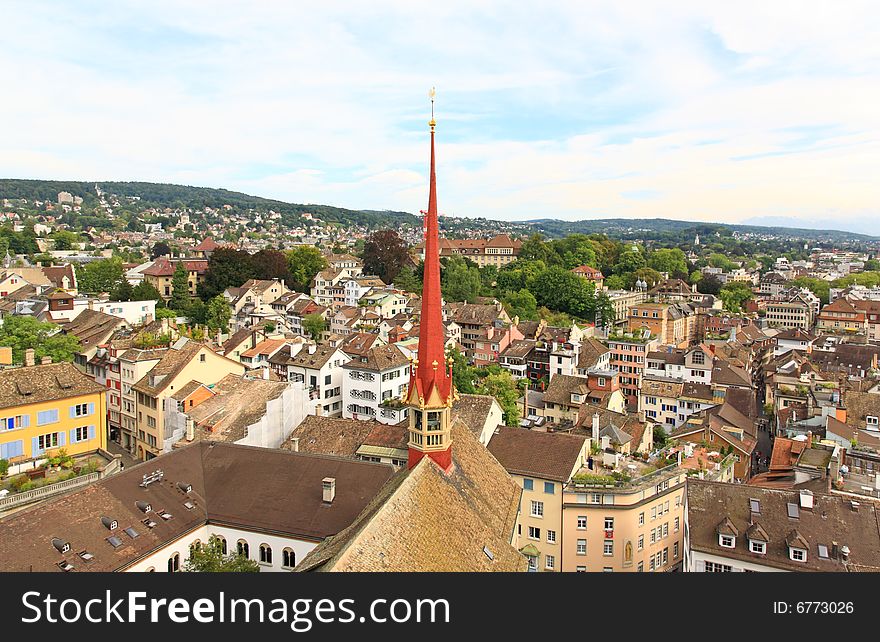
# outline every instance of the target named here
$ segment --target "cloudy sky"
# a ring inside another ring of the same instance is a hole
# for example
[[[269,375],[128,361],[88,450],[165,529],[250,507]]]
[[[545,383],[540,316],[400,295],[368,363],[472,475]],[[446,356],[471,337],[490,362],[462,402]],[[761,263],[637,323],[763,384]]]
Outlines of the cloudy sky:
[[[446,214],[516,220],[534,218],[660,217],[731,222],[774,222],[873,231],[880,208],[880,11],[876,2],[745,1],[643,2],[308,2],[49,2],[5,0],[0,6],[0,177],[158,181],[227,188],[288,201],[416,212],[426,206],[428,90],[436,85],[440,209]]]

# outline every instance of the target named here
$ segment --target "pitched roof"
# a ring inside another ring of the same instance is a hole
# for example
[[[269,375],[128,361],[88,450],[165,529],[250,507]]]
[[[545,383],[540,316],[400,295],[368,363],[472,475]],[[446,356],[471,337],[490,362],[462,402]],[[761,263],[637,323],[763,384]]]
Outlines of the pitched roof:
[[[295,439],[299,452],[329,455],[350,458],[355,458],[357,450],[364,442],[378,422],[371,420],[366,421],[322,416],[308,415],[303,420],[292,432],[281,448],[292,450]]]
[[[797,518],[789,517],[788,504],[799,505],[799,491],[762,488],[748,485],[714,482],[692,478],[688,479],[687,489],[688,523],[691,547],[700,552],[791,571],[847,571],[856,566],[880,570],[880,532],[877,503],[861,500],[859,510],[853,511],[849,497],[813,492],[813,510],[799,510]],[[751,553],[747,537],[737,537],[733,549],[720,546],[716,528],[720,519],[726,519],[741,533],[747,533],[754,524],[759,525],[767,544],[765,554]],[[806,561],[797,562],[790,559],[789,544],[807,550]],[[834,555],[833,541],[850,549],[848,562]],[[828,549],[828,559],[819,558],[819,544]],[[751,512],[752,499],[758,501],[759,513]]]
[[[851,391],[846,391],[844,395],[844,400],[846,408],[846,424],[852,427],[861,429],[866,426],[866,416],[872,416],[880,418],[880,394]]]
[[[376,372],[383,372],[390,369],[405,366],[409,364],[409,359],[395,344],[387,345],[370,348],[365,354],[353,357],[351,361],[343,364],[343,368],[349,369],[368,370]]]
[[[219,246],[211,236],[207,236],[197,245],[192,249],[195,251],[204,251],[202,252],[212,251],[218,248]]]
[[[57,563],[66,558],[77,571],[120,571],[205,524],[210,523],[313,540],[326,538],[346,528],[393,475],[392,466],[231,444],[199,442],[110,476],[79,490],[0,519],[0,571],[59,571]],[[124,544],[116,549],[105,540],[111,533],[101,522],[102,515],[119,522],[118,536]],[[328,476],[336,479],[336,497],[330,506],[323,502],[322,480]],[[140,486],[143,475],[161,468],[165,478],[144,488]],[[64,557],[51,544],[56,536],[70,543],[71,551]],[[154,510],[146,515],[135,506],[138,501],[147,501]],[[94,556],[85,563],[76,553],[84,550]],[[122,530],[133,526],[139,535],[133,539]],[[192,492],[186,493],[177,486],[179,481],[192,486]],[[162,509],[174,517],[164,521],[157,514]],[[147,517],[157,524],[151,529],[141,522]],[[194,506],[190,510],[183,505],[187,501]]]
[[[270,362],[297,367],[302,367],[312,369],[320,369],[338,352],[340,348],[325,345],[315,346],[315,351],[310,353],[310,346],[305,346],[295,355],[291,356],[286,349],[282,349],[270,358]]]
[[[577,368],[584,369],[595,367],[601,357],[610,352],[609,348],[599,340],[593,337],[588,337],[582,340],[579,350]]]
[[[128,325],[124,319],[91,309],[84,309],[71,321],[63,325],[61,330],[66,334],[76,336],[85,350],[106,342],[112,333],[121,327]]]
[[[89,394],[102,393],[107,389],[87,376],[71,364],[65,362],[25,367],[11,368],[0,370],[0,409],[59,400]]]
[[[459,420],[452,424],[453,447],[453,467],[445,474],[431,458],[425,457],[411,469],[399,472],[350,527],[316,547],[297,567],[297,571],[525,571],[526,561],[510,544],[516,522],[521,491],[503,468]]]
[[[487,395],[465,394],[460,394],[458,399],[454,399],[452,407],[452,415],[465,423],[475,435],[479,436],[482,432],[488,420],[492,407],[498,403],[494,397]]]
[[[203,349],[208,350],[203,344],[188,340],[178,348],[172,347],[165,351],[157,364],[134,385],[132,389],[154,396],[158,394],[174,381],[177,376],[196,356]]]
[[[504,426],[498,428],[487,446],[490,452],[505,468],[509,473],[562,482],[567,482],[571,476],[582,463],[580,456],[587,441],[585,437],[560,433],[541,432]]]
[[[587,378],[571,375],[555,374],[551,379],[544,394],[544,402],[568,405],[572,405],[571,396],[572,393],[581,394],[587,394],[589,390]]]

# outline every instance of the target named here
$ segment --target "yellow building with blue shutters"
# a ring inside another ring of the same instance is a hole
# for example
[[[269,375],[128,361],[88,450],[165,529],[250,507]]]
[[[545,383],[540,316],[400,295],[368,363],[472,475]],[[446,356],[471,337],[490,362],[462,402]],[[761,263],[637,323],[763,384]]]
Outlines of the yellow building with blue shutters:
[[[5,459],[13,466],[45,458],[49,453],[63,448],[70,456],[106,448],[106,423],[107,419],[106,389],[68,363],[38,365],[0,370],[0,459]]]

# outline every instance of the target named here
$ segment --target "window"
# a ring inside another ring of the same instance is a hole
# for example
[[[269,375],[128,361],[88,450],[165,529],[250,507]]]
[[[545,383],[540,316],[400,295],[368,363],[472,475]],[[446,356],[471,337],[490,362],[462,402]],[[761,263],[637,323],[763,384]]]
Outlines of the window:
[[[43,451],[50,448],[59,447],[59,433],[50,433],[42,435],[36,438],[39,451]]]
[[[663,524],[663,532],[662,537],[668,537],[668,529],[669,523],[667,522]]]
[[[655,505],[651,510],[651,519],[652,521],[656,519],[657,515],[657,508]]]
[[[766,551],[766,544],[767,543],[753,540],[750,540],[750,551],[754,553],[760,554],[764,554]]]
[[[547,570],[553,570],[555,567],[555,556],[551,555],[545,555],[545,566]]]
[[[614,548],[614,544],[612,540],[605,540],[603,547],[603,556],[609,556],[613,555]]]
[[[267,544],[260,544],[260,562],[264,564],[272,564],[272,551],[271,547]]]
[[[523,489],[529,491],[533,490],[533,480],[527,478],[523,480]]]
[[[733,536],[725,535],[719,535],[719,542],[720,546],[728,548],[735,548],[735,539]]]
[[[16,415],[18,416],[0,419],[0,431],[5,430],[13,430],[29,426],[29,415]]]
[[[869,426],[873,426],[877,427],[878,425],[878,417],[869,415],[866,418],[866,424]]]
[[[677,559],[679,555],[679,543],[675,542],[673,546],[673,555],[674,559]]]
[[[577,517],[577,529],[580,530],[585,530],[587,527],[587,516],[582,515]]]
[[[180,569],[180,557],[179,553],[176,553],[169,558],[167,566],[168,568],[168,572],[178,572]]]
[[[555,544],[556,542],[556,531],[554,530],[548,530],[547,533],[547,543]]]
[[[732,568],[730,565],[726,565],[707,561],[705,564],[705,572],[713,573],[726,572],[731,572]]]
[[[644,535],[639,535],[637,545],[637,549],[638,551],[642,551],[644,547]]]
[[[199,355],[199,359],[201,363],[205,363],[206,361],[206,355],[203,353]]]
[[[44,425],[52,423],[55,423],[59,421],[59,413],[58,409],[52,409],[38,412],[37,419],[37,425]]]
[[[296,564],[295,552],[289,548],[285,548],[282,553],[282,567],[290,569],[294,568]]]
[[[806,561],[806,551],[802,549],[796,548],[790,548],[790,556],[793,561],[798,561],[802,562]]]
[[[237,543],[237,551],[238,555],[249,559],[249,547],[248,543],[244,540],[239,539]]]
[[[674,521],[674,532],[678,532],[680,529],[680,518],[676,517]]]
[[[70,443],[73,444],[88,440],[94,438],[95,434],[95,426],[80,426],[82,427],[75,428],[70,431]]]
[[[528,534],[528,538],[535,540],[540,540],[541,533],[540,528],[534,527],[529,527]]]
[[[612,517],[605,517],[604,522],[604,529],[607,530],[613,530],[614,528],[614,518]]]
[[[577,566],[576,568],[576,572],[581,573],[585,573],[586,571],[586,566]]]
[[[90,405],[93,409],[93,404],[83,403],[81,404],[77,404],[71,407],[71,413],[70,415],[72,418],[86,416],[92,413],[90,411]]]
[[[652,529],[650,532],[650,543],[653,544],[656,542],[656,529]]]
[[[531,517],[543,517],[544,511],[544,506],[543,502],[537,501],[531,501]]]
[[[640,572],[644,572],[644,562],[639,562],[637,568],[637,572],[642,573]]]
[[[662,554],[662,564],[665,565],[668,563],[668,547],[667,547],[663,549]]]
[[[646,513],[642,512],[639,514],[638,521],[638,525],[640,526],[644,525],[645,521],[645,514]]]
[[[587,544],[585,539],[578,539],[576,547],[576,555],[586,555],[586,548]]]
[[[552,482],[545,482],[544,485],[544,493],[547,494],[554,494],[555,490],[555,484]]]

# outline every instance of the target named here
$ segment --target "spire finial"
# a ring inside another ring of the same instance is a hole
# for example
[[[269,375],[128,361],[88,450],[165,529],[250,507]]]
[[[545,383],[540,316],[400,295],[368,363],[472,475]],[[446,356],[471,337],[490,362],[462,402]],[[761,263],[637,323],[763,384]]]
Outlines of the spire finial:
[[[429,96],[431,101],[431,120],[429,121],[429,125],[431,128],[432,133],[436,125],[436,122],[434,118],[434,103],[436,92],[435,88],[433,86],[429,92]]]

